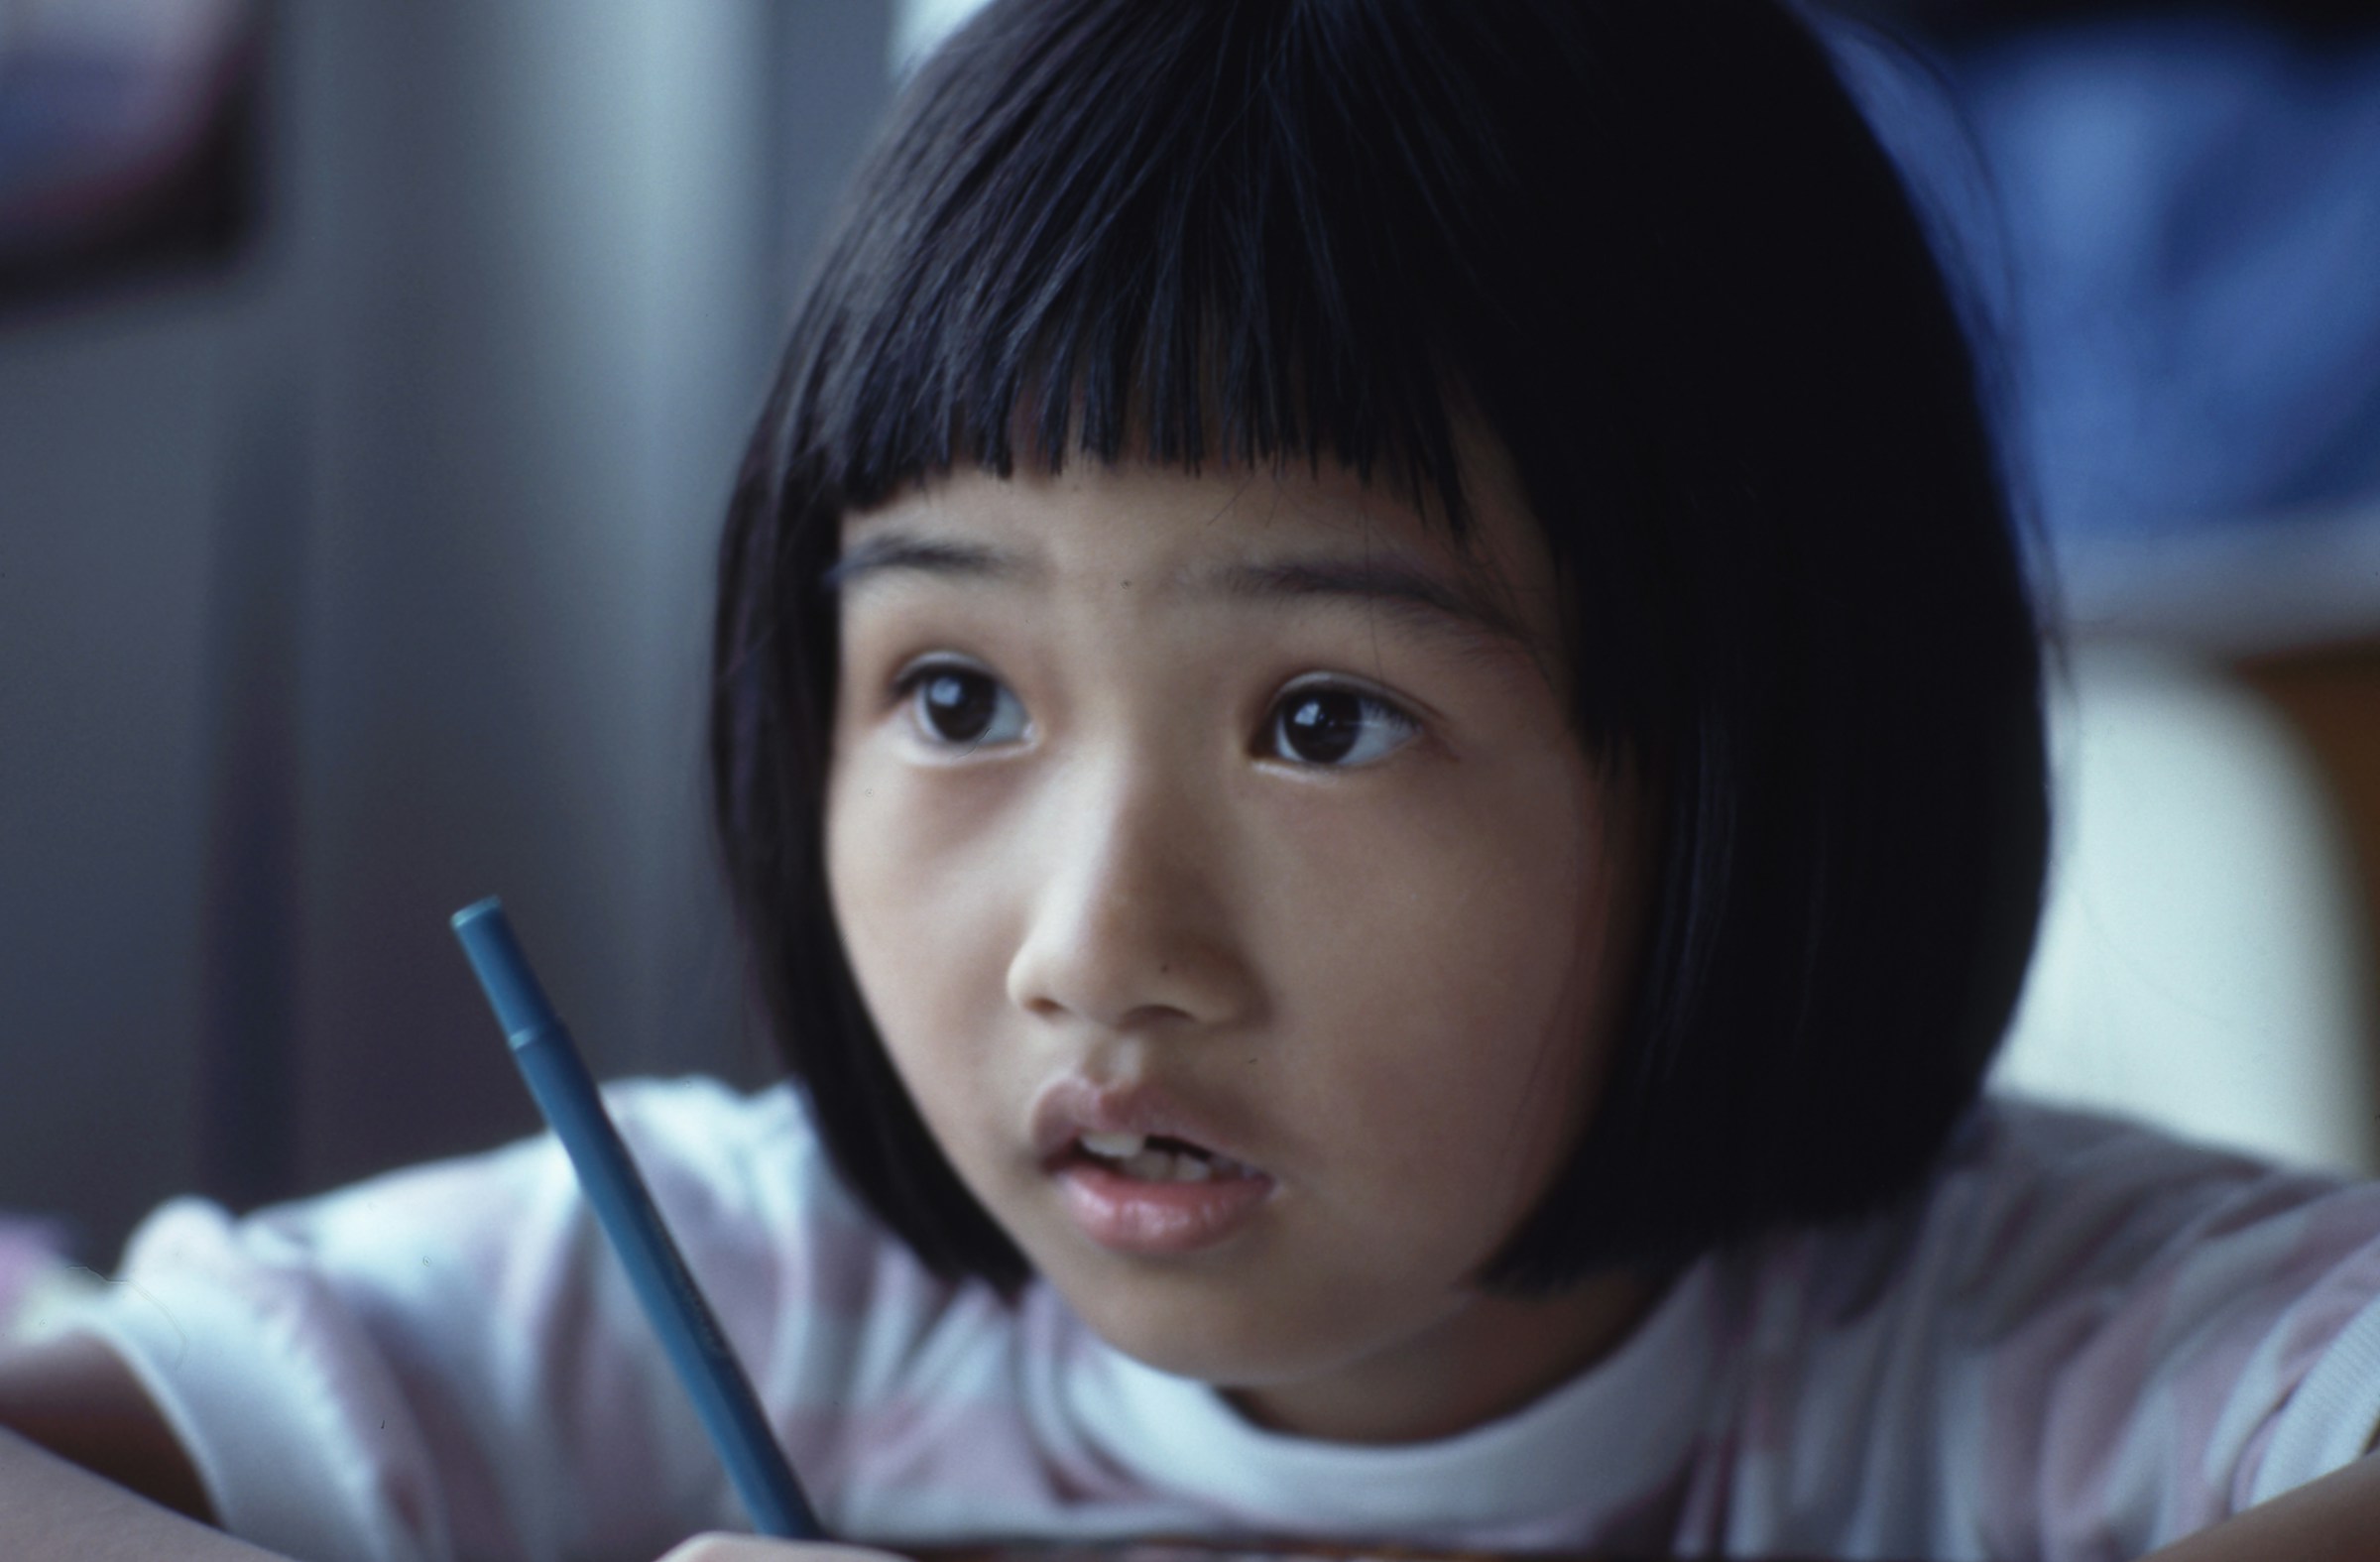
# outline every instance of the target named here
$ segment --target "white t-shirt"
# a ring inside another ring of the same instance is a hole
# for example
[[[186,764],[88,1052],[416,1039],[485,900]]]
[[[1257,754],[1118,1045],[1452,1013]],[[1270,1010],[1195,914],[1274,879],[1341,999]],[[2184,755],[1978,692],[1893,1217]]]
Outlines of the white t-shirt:
[[[1690,1267],[1616,1353],[1513,1414],[1447,1440],[1404,1446],[1332,1445],[1259,1430],[1208,1385],[1159,1374],[1109,1348],[1041,1283],[1011,1313],[983,1286],[939,1283],[838,1183],[790,1087],[748,1096],[696,1079],[615,1084],[606,1098],[823,1520],[838,1537],[892,1548],[998,1537],[1303,1536],[1474,1548],[1953,1558],[2134,1555],[2353,1460],[2380,1429],[2380,1187],[2281,1171],[2107,1120],[2004,1101],[1977,1110],[1927,1191],[1894,1213],[1839,1230],[1779,1235]],[[650,1560],[692,1531],[747,1527],[730,1486],[555,1144],[546,1139],[398,1173],[236,1221],[202,1200],[169,1203],[135,1233],[120,1285],[81,1322],[123,1350],[175,1425],[228,1530],[303,1558]]]

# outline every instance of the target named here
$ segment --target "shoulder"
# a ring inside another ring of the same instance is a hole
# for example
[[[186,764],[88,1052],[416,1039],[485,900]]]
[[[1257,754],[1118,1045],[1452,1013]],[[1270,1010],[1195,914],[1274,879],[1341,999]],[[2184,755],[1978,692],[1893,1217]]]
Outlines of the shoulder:
[[[242,1217],[202,1199],[177,1200],[146,1220],[127,1249],[124,1282],[71,1324],[116,1347],[196,1457],[227,1526],[303,1554],[339,1552],[452,1517],[455,1547],[422,1539],[423,1553],[511,1554],[513,1514],[549,1508],[561,1489],[590,1534],[672,1534],[722,1521],[717,1463],[560,1144],[543,1133],[490,1150],[408,1167]],[[897,1244],[866,1217],[828,1165],[803,1098],[789,1085],[747,1094],[712,1079],[625,1079],[602,1087],[606,1106],[701,1292],[770,1408],[852,1402],[867,1343],[914,1323],[937,1299],[921,1285],[896,1294],[886,1281],[907,1272]],[[513,1461],[523,1427],[542,1428],[553,1457]],[[570,1460],[648,1472],[650,1481],[606,1482]]]
[[[841,1177],[816,1127],[816,1103],[789,1082],[748,1095],[710,1078],[622,1080],[605,1088],[606,1101],[672,1234],[720,1311],[764,1359],[786,1352],[805,1358],[800,1371],[820,1393],[830,1392],[820,1373],[834,1377],[832,1396],[866,1398],[882,1395],[931,1340],[1007,1341],[1013,1323],[982,1284],[937,1277],[865,1204]]]
[[[748,1093],[708,1076],[622,1079],[603,1086],[605,1105],[659,1199],[663,1182],[682,1199],[719,1213],[760,1214],[795,1200],[823,1219],[865,1219],[824,1149],[808,1098],[790,1082]]]
[[[720,1275],[723,1288],[768,1299],[755,1308],[756,1326],[775,1308],[822,1309],[838,1317],[866,1317],[892,1286],[921,1306],[920,1291],[932,1289],[909,1252],[869,1210],[841,1177],[817,1130],[814,1105],[798,1087],[787,1082],[748,1095],[712,1078],[629,1079],[605,1086],[605,1100],[665,1221],[698,1271]]]
[[[1826,1490],[1849,1512],[1878,1504],[1928,1525],[1919,1547],[2131,1554],[2356,1457],[2380,1418],[2380,1185],[2285,1167],[2120,1119],[2012,1099],[1987,1099],[1969,1118],[1926,1185],[1891,1209],[1860,1221],[1774,1235],[1746,1249],[1733,1272],[1735,1315],[1747,1323],[1749,1407],[1808,1434],[1786,1463],[1810,1492]],[[1859,1460],[1842,1461],[1840,1427],[1866,1426]]]
[[[176,1199],[145,1220],[126,1249],[125,1271],[145,1284],[161,1279],[254,1290],[299,1284],[332,1287],[357,1304],[432,1320],[477,1318],[493,1297],[555,1299],[586,1284],[607,1282],[612,1262],[576,1173],[556,1138],[545,1132],[487,1150],[412,1165],[240,1217],[206,1200]],[[788,1085],[748,1093],[707,1077],[615,1080],[601,1087],[605,1106],[673,1238],[695,1265],[725,1264],[747,1273],[760,1261],[816,1262],[829,1250],[868,1247],[874,1229],[830,1168],[801,1096]]]
[[[1770,1251],[1809,1269],[1835,1310],[1861,1310],[1883,1290],[1923,1277],[1928,1305],[1966,1307],[1979,1321],[2020,1317],[2057,1296],[2121,1285],[2185,1267],[2201,1273],[2266,1262],[2273,1248],[2319,1247],[2335,1255],[2380,1240],[2380,1184],[2361,1184],[2177,1137],[2127,1119],[1997,1094],[1979,1102],[1921,1190],[1880,1216],[1797,1236]]]
[[[681,1241],[715,1226],[815,1208],[832,1218],[851,1203],[821,1152],[806,1105],[788,1085],[748,1093],[709,1077],[616,1079],[600,1087],[604,1106],[665,1219]],[[312,1250],[349,1232],[376,1248],[404,1242],[418,1225],[420,1238],[443,1244],[485,1242],[512,1249],[552,1222],[589,1218],[582,1185],[557,1138],[546,1131],[478,1152],[405,1166],[317,1195],[262,1210],[243,1224],[264,1240],[276,1234],[295,1238]]]
[[[1931,1343],[1917,1355],[1947,1369],[2018,1345],[2064,1358],[2106,1345],[2216,1327],[2239,1341],[2312,1309],[2328,1315],[2380,1293],[2380,1183],[2356,1182],[2171,1136],[2137,1122],[2015,1098],[1989,1097],[1975,1108],[1922,1187],[1888,1209],[1859,1220],[1774,1233],[1735,1256],[1747,1317],[1771,1342],[1830,1341],[1881,1350],[1919,1337]]]
[[[1967,1278],[1980,1289],[2005,1290],[2050,1283],[2061,1270],[2073,1279],[2113,1277],[2164,1263],[2218,1262],[2229,1254],[2311,1238],[2337,1247],[2358,1247],[2380,1237],[2380,1185],[2353,1182],[2334,1174],[2278,1164],[2252,1154],[2178,1137],[2129,1120],[2011,1097],[1988,1097],[1948,1154],[1924,1204],[1924,1220],[1990,1252],[1978,1254]],[[2008,1270],[2011,1258],[2029,1259],[2032,1272]]]

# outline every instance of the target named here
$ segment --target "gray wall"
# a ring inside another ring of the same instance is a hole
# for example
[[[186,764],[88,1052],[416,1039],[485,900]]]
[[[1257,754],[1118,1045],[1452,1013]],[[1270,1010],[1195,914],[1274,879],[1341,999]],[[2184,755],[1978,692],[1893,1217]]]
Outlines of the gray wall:
[[[230,276],[182,279],[0,325],[0,1210],[69,1216],[84,1257],[103,1264],[138,1212],[190,1187],[245,1205],[529,1131],[536,1119],[445,925],[452,909],[499,893],[599,1074],[706,1070],[757,1083],[772,1066],[748,1027],[700,812],[702,661],[712,541],[743,434],[758,406],[817,227],[888,95],[889,7],[866,0],[782,7],[759,1],[282,6],[271,65],[269,219]]]

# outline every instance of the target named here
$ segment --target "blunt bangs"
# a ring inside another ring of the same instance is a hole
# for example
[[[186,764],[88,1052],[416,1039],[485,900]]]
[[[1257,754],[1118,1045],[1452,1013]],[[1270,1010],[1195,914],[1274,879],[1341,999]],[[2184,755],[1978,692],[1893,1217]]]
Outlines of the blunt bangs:
[[[1768,0],[994,0],[913,78],[845,203],[745,459],[722,539],[709,742],[716,834],[762,1008],[852,1189],[941,1276],[983,1278],[1012,1300],[1031,1270],[935,1146],[875,1032],[836,934],[824,873],[823,814],[839,627],[820,580],[837,555],[841,519],[955,469],[1059,471],[1069,461],[1346,467],[1466,536],[1467,434],[1501,444],[1565,583],[1574,730],[1606,770],[1640,778],[1658,822],[1652,901],[1597,1109],[1566,1167],[1478,1277],[1503,1294],[1549,1294],[1613,1264],[1669,1262],[1781,1223],[1855,1216],[1915,1187],[1973,1099],[2018,992],[2037,920],[2048,830],[2037,632],[1965,338],[1907,196],[1815,40]]]
[[[1462,320],[1416,316],[1411,300],[1445,293],[1457,269],[1453,249],[1429,236],[1478,217],[1464,182],[1477,155],[1385,171],[1363,139],[1380,111],[1345,101],[1368,86],[1332,69],[1343,49],[1370,55],[1412,44],[1357,6],[1064,4],[991,7],[927,63],[896,105],[892,132],[858,182],[863,195],[826,257],[792,348],[790,437],[845,509],[868,509],[909,482],[969,463],[1009,477],[1019,462],[1053,473],[1078,453],[1111,465],[1130,456],[1195,471],[1206,463],[1332,462],[1416,503],[1432,497],[1459,536],[1467,513],[1450,403],[1460,393]],[[1424,115],[1456,125],[1467,104],[1444,91]]]

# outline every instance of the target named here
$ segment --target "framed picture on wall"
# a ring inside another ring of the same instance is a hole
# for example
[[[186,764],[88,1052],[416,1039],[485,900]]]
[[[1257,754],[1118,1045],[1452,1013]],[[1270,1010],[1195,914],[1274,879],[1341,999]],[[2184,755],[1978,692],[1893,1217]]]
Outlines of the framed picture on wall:
[[[130,284],[229,266],[253,232],[261,200],[260,112],[267,7],[258,0],[23,0],[0,8],[0,317],[64,304]]]

